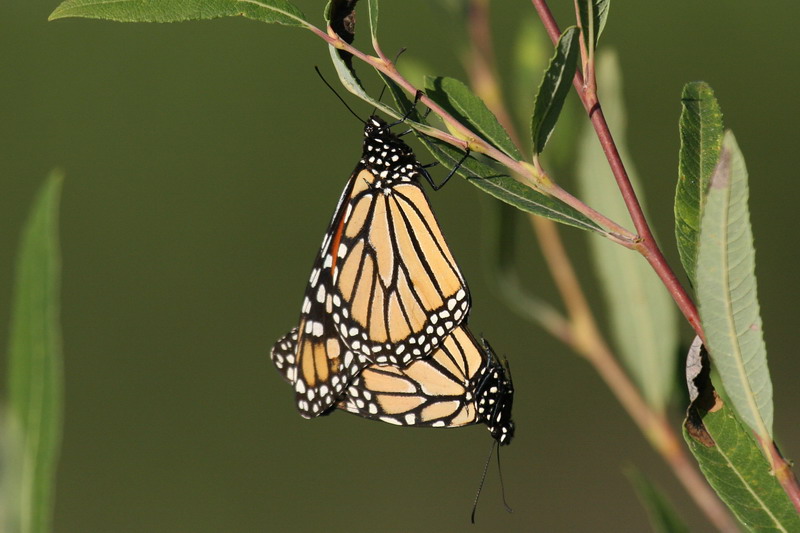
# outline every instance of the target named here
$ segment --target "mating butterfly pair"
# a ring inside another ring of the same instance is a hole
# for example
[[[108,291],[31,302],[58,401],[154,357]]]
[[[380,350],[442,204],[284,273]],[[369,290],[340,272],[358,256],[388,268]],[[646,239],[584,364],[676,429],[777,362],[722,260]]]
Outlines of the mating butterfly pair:
[[[418,178],[432,179],[408,146],[380,118],[373,116],[365,124],[362,158],[345,186],[313,267],[303,302],[299,325],[278,341],[271,351],[271,358],[285,380],[294,386],[299,412],[308,419],[338,408],[368,418],[405,426],[454,427],[484,422],[499,444],[509,444],[515,428],[511,419],[513,389],[509,373],[485,341],[480,346],[465,325],[471,302],[467,286],[450,252]]]

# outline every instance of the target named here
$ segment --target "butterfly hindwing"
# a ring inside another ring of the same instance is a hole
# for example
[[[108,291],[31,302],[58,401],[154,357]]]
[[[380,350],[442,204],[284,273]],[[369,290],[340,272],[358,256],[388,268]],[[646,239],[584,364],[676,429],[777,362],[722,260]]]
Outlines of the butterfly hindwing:
[[[511,419],[511,404],[513,397],[510,378],[487,347],[482,349],[465,326],[459,326],[448,336],[430,358],[415,361],[406,367],[382,366],[376,364],[368,366],[350,383],[337,407],[363,417],[399,425],[429,427],[457,427],[481,422],[487,424],[492,435],[501,444],[507,444],[513,436],[513,423]]]

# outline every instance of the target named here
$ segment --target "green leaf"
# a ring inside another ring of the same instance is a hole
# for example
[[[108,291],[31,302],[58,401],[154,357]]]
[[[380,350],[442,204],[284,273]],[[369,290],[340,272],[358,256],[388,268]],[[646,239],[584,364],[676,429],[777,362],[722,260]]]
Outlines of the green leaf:
[[[743,156],[731,132],[726,132],[719,161],[711,177],[705,205],[701,209],[696,276],[696,291],[701,322],[706,336],[706,342],[714,365],[719,373],[723,386],[740,418],[760,437],[768,441],[772,440],[773,409],[772,390],[762,329],[755,273],[755,254],[748,208],[748,176]]]
[[[578,228],[605,233],[603,229],[574,209],[517,181],[509,176],[500,174],[492,167],[473,158],[467,158],[459,168],[459,172],[473,185],[500,200],[521,210],[539,215]],[[446,143],[423,135],[419,137],[438,161],[448,168],[453,168],[463,157],[463,153]]]
[[[606,240],[590,236],[591,252],[605,296],[613,337],[621,359],[649,405],[662,413],[674,388],[674,370],[678,353],[678,322],[673,302],[656,274],[639,254]],[[591,126],[586,123],[579,144],[577,171],[582,199],[613,220],[622,222],[631,219],[616,186],[607,160]],[[621,92],[621,74],[616,56],[607,52],[598,56],[598,90],[604,95],[603,109],[634,188],[644,210],[645,204],[632,162],[626,147],[624,105]]]
[[[523,211],[534,213],[574,227],[605,233],[605,231],[573,208],[518,182],[509,176],[500,173],[492,167],[471,156],[462,162],[463,152],[444,142],[425,135],[425,131],[432,129],[412,106],[412,102],[408,99],[402,89],[386,76],[381,75],[398,107],[407,115],[406,122],[413,127],[417,136],[435,158],[447,168],[454,168],[461,162],[456,171],[478,188],[507,203]]]
[[[378,21],[379,9],[378,0],[368,0],[369,19],[371,38],[372,38],[373,44],[377,44],[378,40],[377,36],[378,26]]]
[[[640,500],[647,510],[653,530],[659,533],[688,533],[689,529],[680,517],[669,500],[640,470],[632,466],[627,468],[625,473],[635,488]]]
[[[689,407],[683,429],[683,434],[704,475],[716,492],[741,522],[751,531],[774,531],[787,532],[800,531],[800,517],[786,494],[771,471],[770,466],[749,431],[739,420],[734,412],[720,397],[713,388],[707,356],[699,339],[695,339],[687,363],[687,376],[691,390],[695,391],[695,399]]]
[[[575,74],[579,52],[579,44],[577,40],[580,30],[573,26],[566,29],[562,34],[557,44],[555,53],[551,59],[535,98],[531,127],[533,152],[537,155],[541,153],[554,129]]]
[[[583,38],[587,51],[596,48],[600,36],[605,26],[610,6],[610,0],[578,0],[580,26],[583,30]]]
[[[59,172],[52,172],[40,190],[22,234],[16,269],[9,349],[9,401],[12,432],[18,435],[17,460],[12,462],[20,471],[11,477],[20,484],[10,492],[18,496],[19,507],[14,513],[22,531],[34,533],[50,531],[56,464],[61,436],[62,402],[62,363],[59,315],[60,263],[58,239],[58,205],[63,178]]]
[[[534,103],[530,96],[530,88],[538,83],[550,59],[549,55],[552,51],[552,45],[541,23],[533,18],[528,17],[522,20],[514,50],[514,74],[512,87],[514,104],[513,109],[515,116],[525,128],[529,128]],[[576,99],[567,99],[561,111],[558,130],[554,131],[548,143],[545,166],[551,169],[550,175],[574,175],[573,165],[576,158],[577,137],[586,115]]]
[[[460,122],[481,135],[493,145],[514,159],[521,160],[522,156],[506,131],[481,99],[472,93],[468,87],[457,79],[446,77],[426,77],[425,84],[427,95],[452,115]]]
[[[65,0],[49,15],[49,20],[72,17],[104,19],[122,22],[172,22],[218,18],[232,16],[241,16],[263,22],[280,24],[299,27],[309,27],[310,24],[298,8],[286,0],[107,0]]]
[[[681,96],[682,110],[679,126],[681,145],[679,155],[679,174],[674,205],[676,238],[681,261],[691,284],[695,286],[695,275],[698,233],[700,228],[700,211],[704,204],[710,178],[718,160],[721,149],[723,132],[722,114],[718,103],[710,86],[703,82],[693,82],[685,85]]]

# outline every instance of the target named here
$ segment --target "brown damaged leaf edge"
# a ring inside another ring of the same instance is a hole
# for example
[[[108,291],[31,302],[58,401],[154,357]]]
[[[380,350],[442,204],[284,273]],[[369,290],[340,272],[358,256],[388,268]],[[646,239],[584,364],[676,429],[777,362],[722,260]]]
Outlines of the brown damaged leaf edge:
[[[687,414],[684,426],[688,434],[696,441],[707,447],[713,447],[717,445],[703,424],[703,417],[706,413],[715,412],[722,408],[723,404],[721,399],[716,392],[710,380],[710,363],[707,351],[700,338],[696,337],[687,355],[686,372],[687,383],[691,402],[687,410]]]

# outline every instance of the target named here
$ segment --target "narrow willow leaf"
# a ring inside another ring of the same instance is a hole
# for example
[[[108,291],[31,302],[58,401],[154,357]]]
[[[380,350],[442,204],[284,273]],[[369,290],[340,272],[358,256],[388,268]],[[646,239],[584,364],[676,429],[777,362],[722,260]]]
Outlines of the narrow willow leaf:
[[[658,533],[688,533],[689,529],[680,517],[669,500],[656,485],[649,480],[641,471],[634,467],[629,467],[625,472],[635,489],[641,501],[647,510],[653,530]]]
[[[23,231],[16,269],[9,349],[9,381],[8,385],[11,423],[19,437],[18,450],[21,456],[11,463],[19,468],[19,473],[11,478],[18,480],[19,486],[14,492],[19,498],[18,520],[21,531],[36,533],[50,531],[55,472],[61,435],[62,403],[62,363],[59,315],[60,261],[58,238],[58,206],[63,177],[54,171],[48,178],[39,193]]]
[[[378,19],[379,9],[378,0],[368,0],[369,20],[371,36],[373,44],[377,44],[378,40],[377,36],[378,26]]]
[[[520,28],[514,48],[514,74],[513,93],[515,105],[513,110],[518,120],[525,128],[529,128],[534,103],[530,96],[530,88],[538,83],[549,61],[552,50],[552,45],[541,23],[533,18],[526,18],[521,21]],[[548,142],[546,166],[552,169],[551,175],[572,175],[576,152],[577,138],[582,124],[586,117],[582,107],[578,104],[577,99],[567,99],[564,103],[559,120],[559,126]]]
[[[578,0],[580,25],[583,30],[583,38],[587,51],[596,48],[600,36],[605,26],[610,6],[610,0]]]
[[[49,20],[73,17],[103,19],[121,22],[172,22],[218,18],[232,16],[241,16],[263,22],[280,24],[299,27],[307,27],[311,25],[298,8],[286,0],[113,0],[65,0],[49,15]]]
[[[460,164],[457,171],[476,187],[521,210],[549,218],[562,223],[583,229],[604,233],[603,229],[571,207],[520,183],[509,176],[500,173],[490,166],[470,156]],[[382,77],[399,108],[408,114],[407,121],[415,130],[417,136],[435,158],[447,168],[454,168],[463,159],[463,152],[437,139],[424,135],[425,130],[417,126],[421,125],[430,129],[416,111],[411,109],[412,103],[398,86],[390,78]]]
[[[521,210],[549,218],[558,222],[583,229],[604,233],[603,229],[577,211],[556,199],[541,193],[519,182],[507,175],[499,174],[497,170],[473,158],[469,158],[463,162],[458,171],[474,186],[500,200]],[[446,143],[423,135],[419,137],[438,161],[448,168],[453,168],[461,160],[463,153]]]
[[[697,337],[691,348],[689,359],[695,361],[695,368],[686,371],[691,390],[696,392],[695,399],[689,407],[683,429],[683,434],[706,479],[739,520],[751,531],[772,531],[787,532],[800,531],[800,518],[789,498],[771,472],[770,466],[749,431],[740,421],[733,410],[717,394],[711,381],[707,353]]]
[[[559,115],[575,74],[579,52],[579,29],[573,26],[566,29],[562,34],[557,44],[555,54],[551,59],[537,93],[534,104],[534,110],[531,123],[533,153],[537,155],[542,152],[555,127]]]
[[[679,125],[681,145],[679,155],[679,173],[674,206],[676,238],[681,261],[691,284],[695,286],[695,276],[697,245],[697,237],[700,227],[700,211],[704,204],[710,178],[718,160],[722,143],[723,127],[721,110],[710,86],[703,82],[692,82],[684,86],[681,97],[682,109]]]
[[[592,255],[606,299],[615,344],[627,369],[650,406],[662,412],[674,389],[673,372],[678,354],[678,324],[674,305],[663,285],[647,263],[639,254],[603,239],[590,236]],[[586,124],[580,141],[577,174],[583,200],[613,220],[622,221],[631,219],[616,186],[606,158],[591,126]],[[604,96],[603,109],[634,188],[639,191],[640,204],[645,207],[638,180],[626,147],[624,105],[621,92],[621,73],[616,56],[607,52],[598,56],[598,89]]]
[[[470,90],[467,86],[457,79],[446,77],[427,77],[425,81],[426,93],[429,97],[451,114],[460,122],[481,135],[497,148],[516,160],[522,160],[522,155],[512,141],[509,135],[483,101]]]
[[[755,273],[755,254],[748,208],[748,178],[744,160],[732,133],[726,132],[719,161],[711,177],[705,205],[701,210],[696,276],[696,291],[700,316],[710,354],[723,386],[740,418],[759,436],[765,440],[772,440],[773,409],[772,390],[762,329]]]

